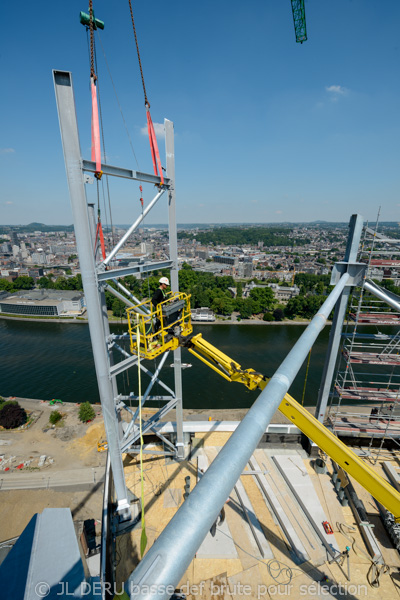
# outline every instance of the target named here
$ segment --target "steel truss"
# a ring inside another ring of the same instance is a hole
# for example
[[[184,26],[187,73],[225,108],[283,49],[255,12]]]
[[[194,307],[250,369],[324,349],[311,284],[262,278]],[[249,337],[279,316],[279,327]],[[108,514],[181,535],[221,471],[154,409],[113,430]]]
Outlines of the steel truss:
[[[82,159],[81,154],[71,72],[53,71],[53,76],[67,177],[73,214],[77,247],[88,314],[89,326],[100,396],[117,501],[117,511],[121,520],[130,519],[130,511],[122,461],[122,452],[137,452],[135,444],[138,439],[138,409],[134,413],[124,401],[126,397],[118,392],[117,375],[137,365],[137,357],[127,352],[118,342],[124,341],[125,336],[110,335],[104,292],[105,288],[133,309],[140,303],[119,280],[127,275],[148,273],[162,269],[170,269],[171,290],[178,293],[178,260],[175,203],[174,131],[172,121],[164,120],[166,139],[166,176],[162,184],[160,178],[154,175],[109,165],[102,164],[102,172],[105,177],[120,177],[157,186],[157,194],[124,235],[103,260],[95,260],[95,222],[93,205],[87,202],[85,184],[94,181],[85,173],[96,173],[95,163]],[[164,403],[161,409],[146,422],[142,423],[143,433],[150,431],[158,436],[166,449],[164,453],[179,459],[184,458],[182,394],[181,349],[174,350],[174,391],[160,380],[161,369],[168,354],[166,354],[153,374],[142,362],[139,367],[151,380],[141,401],[142,406],[148,400],[156,398]],[[124,268],[117,268],[115,258],[119,251],[165,193],[168,203],[170,256],[165,260],[148,262]],[[154,428],[159,420],[174,408],[176,412],[176,441],[174,445]],[[149,396],[156,381],[167,391],[168,396]],[[125,423],[120,415],[123,409],[131,415],[131,423]],[[133,393],[128,396],[128,400],[140,401]],[[115,355],[123,357],[114,364]],[[109,284],[110,280],[117,285],[118,290]]]

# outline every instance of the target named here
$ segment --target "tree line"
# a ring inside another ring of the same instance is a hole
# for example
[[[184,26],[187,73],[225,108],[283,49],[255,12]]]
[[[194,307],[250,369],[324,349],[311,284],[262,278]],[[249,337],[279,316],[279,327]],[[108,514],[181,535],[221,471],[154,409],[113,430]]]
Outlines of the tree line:
[[[278,246],[302,246],[310,243],[310,238],[294,238],[290,237],[292,230],[288,228],[278,227],[252,227],[246,228],[240,227],[219,227],[209,231],[192,233],[184,231],[178,233],[178,239],[196,240],[200,243],[206,245],[216,245],[220,244],[229,245],[257,245],[258,242],[262,242],[265,247]]]
[[[50,273],[48,276],[39,278],[36,283],[33,277],[25,276],[21,276],[17,277],[11,282],[4,278],[0,278],[0,291],[14,292],[21,290],[30,290],[36,287],[40,289],[72,290],[83,290],[81,274],[71,277],[65,277],[61,276],[56,278]]]
[[[191,308],[207,307],[217,314],[223,316],[229,316],[236,311],[241,319],[247,319],[253,316],[262,314],[265,321],[281,321],[285,318],[292,319],[297,317],[310,319],[316,313],[326,298],[326,292],[329,285],[330,277],[307,274],[296,274],[295,282],[301,289],[299,296],[291,298],[285,306],[278,303],[271,288],[266,285],[252,289],[248,297],[243,299],[243,282],[237,282],[230,276],[216,276],[211,273],[196,271],[189,265],[184,263],[179,273],[179,290],[190,295]],[[151,276],[145,279],[140,279],[130,276],[124,278],[124,284],[132,293],[139,300],[150,299],[159,285],[159,279],[161,275],[169,275],[161,271],[157,276]],[[107,307],[116,317],[125,318],[126,304],[113,296],[110,292],[106,292]],[[263,284],[258,279],[252,278],[256,284]],[[236,291],[235,298],[229,288]]]
[[[329,287],[330,275],[321,276],[301,273],[295,275],[294,283],[300,287],[300,294],[290,299],[285,306],[278,303],[271,288],[255,278],[251,280],[261,286],[251,290],[248,298],[243,298],[243,283],[235,281],[232,276],[216,276],[211,273],[196,271],[185,262],[179,272],[179,289],[191,296],[191,308],[208,307],[218,315],[229,316],[234,312],[238,313],[240,318],[247,319],[254,315],[262,315],[266,321],[300,318],[312,318],[324,301]],[[150,299],[159,285],[159,278],[170,274],[166,271],[161,271],[156,275],[152,275],[141,280],[133,276],[127,276],[121,281],[138,300]],[[80,273],[73,277],[55,277],[50,274],[37,280],[37,287],[44,289],[71,290],[82,290],[82,281]],[[35,288],[35,283],[32,277],[22,276],[16,278],[12,283],[5,279],[0,279],[0,290],[5,290],[10,292]],[[126,304],[107,290],[105,294],[107,307],[116,317],[125,318]],[[388,285],[394,291],[398,288]],[[236,290],[236,298],[232,292]],[[111,281],[110,286],[116,286]]]

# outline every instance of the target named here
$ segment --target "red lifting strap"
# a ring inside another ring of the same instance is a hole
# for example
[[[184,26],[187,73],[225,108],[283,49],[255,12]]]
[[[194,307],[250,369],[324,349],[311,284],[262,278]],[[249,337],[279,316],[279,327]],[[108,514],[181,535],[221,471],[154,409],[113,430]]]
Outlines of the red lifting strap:
[[[144,201],[142,196],[143,190],[142,185],[139,186],[139,187],[141,195],[140,200],[142,207],[143,209]]]
[[[95,248],[97,245],[97,241],[99,236],[101,248],[103,260],[107,259],[106,258],[106,255],[104,238],[103,233],[102,226],[100,221],[98,221],[97,226],[95,240]]]
[[[161,181],[161,184],[164,184],[164,179],[163,175],[158,147],[155,133],[153,124],[148,106],[146,106],[146,111],[148,127],[149,138],[152,157],[154,171],[155,175],[160,177]]]
[[[91,78],[92,111],[91,130],[91,160],[96,163],[96,173],[101,173],[101,155],[100,138],[99,119],[98,110],[97,95],[97,91],[95,83],[93,78]]]

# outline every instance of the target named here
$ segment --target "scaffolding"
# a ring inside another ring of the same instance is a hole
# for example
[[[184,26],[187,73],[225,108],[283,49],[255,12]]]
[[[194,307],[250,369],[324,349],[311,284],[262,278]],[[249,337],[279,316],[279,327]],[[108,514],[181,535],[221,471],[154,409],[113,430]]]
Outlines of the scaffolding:
[[[391,238],[378,232],[378,221],[373,229],[365,226],[357,260],[366,265],[365,275],[361,286],[355,287],[350,298],[347,319],[342,336],[340,355],[330,396],[329,410],[327,420],[329,425],[338,436],[363,438],[367,439],[371,451],[374,441],[379,440],[380,450],[389,438],[395,445],[400,443],[400,299],[391,288],[400,285],[400,240]]]

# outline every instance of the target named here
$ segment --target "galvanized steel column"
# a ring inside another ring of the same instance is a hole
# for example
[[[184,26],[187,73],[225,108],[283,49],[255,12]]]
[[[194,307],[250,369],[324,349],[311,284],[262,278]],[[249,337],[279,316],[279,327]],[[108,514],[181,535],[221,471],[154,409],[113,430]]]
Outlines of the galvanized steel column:
[[[346,287],[336,305],[330,333],[329,342],[316,407],[315,416],[320,422],[324,421],[327,405],[335,368],[347,306],[351,288]],[[357,255],[363,226],[363,218],[359,215],[352,215],[349,224],[349,233],[344,262],[354,263],[357,259]]]
[[[80,147],[71,72],[53,71],[55,90],[68,184],[72,208],[76,241],[88,315],[89,327],[99,390],[115,488],[117,497],[117,510],[123,519],[130,518],[130,512],[124,475],[113,389],[109,369],[109,363],[104,326],[104,319],[103,308],[101,304],[94,257],[94,251],[83,177]]]
[[[166,156],[167,176],[170,180],[170,186],[168,190],[169,237],[169,257],[173,262],[171,269],[171,290],[174,292],[179,292],[178,269],[177,224],[176,220],[175,189],[175,166],[174,143],[174,123],[166,119],[164,120],[166,139]],[[181,356],[181,349],[179,346],[174,352],[174,370],[175,396],[177,400],[175,411],[176,411],[177,440],[176,441],[178,458],[184,458],[183,431],[182,381]]]

